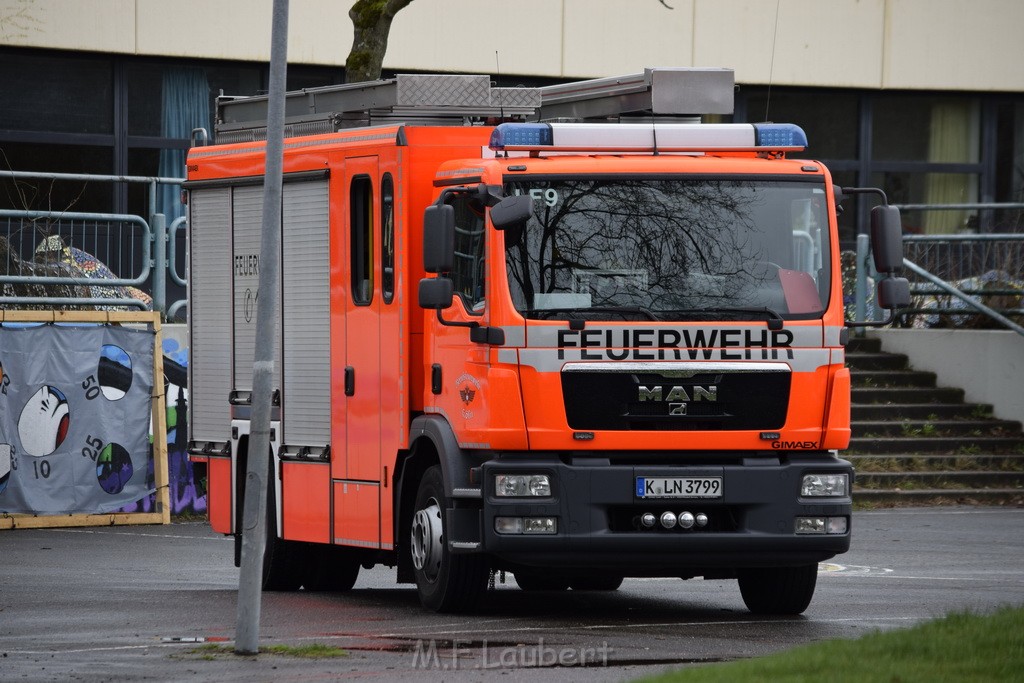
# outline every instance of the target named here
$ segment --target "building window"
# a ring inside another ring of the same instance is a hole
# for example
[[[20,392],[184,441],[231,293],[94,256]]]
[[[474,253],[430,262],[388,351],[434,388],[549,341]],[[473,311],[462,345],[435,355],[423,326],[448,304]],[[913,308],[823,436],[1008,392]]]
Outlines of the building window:
[[[996,182],[995,152],[986,153],[983,130],[995,127],[995,115],[986,116],[985,99],[967,94],[890,93],[844,90],[773,88],[770,95],[765,88],[741,88],[736,107],[738,121],[758,122],[767,119],[798,124],[807,132],[809,146],[800,156],[822,161],[829,169],[837,186],[880,186],[893,204],[935,205],[968,204],[995,200],[993,189]],[[904,210],[904,228],[909,233],[947,233],[992,228],[979,221],[979,211],[970,210]],[[845,201],[839,219],[840,236],[845,248],[851,248],[856,235],[867,231],[869,208],[874,201],[864,196]]]
[[[858,138],[860,105],[858,93],[851,91],[819,90],[802,92],[774,88],[769,96],[768,91],[759,89],[752,92],[746,101],[746,120],[752,122],[768,121],[798,124],[807,134],[809,146],[804,153],[807,157],[822,160],[852,160],[858,158]]]
[[[981,180],[981,106],[978,97],[916,94],[886,94],[873,96],[870,132],[872,141],[870,162],[872,181],[885,190],[892,204],[941,205],[978,203]],[[903,220],[905,233],[948,234],[978,229],[978,210],[928,210],[906,211]]]

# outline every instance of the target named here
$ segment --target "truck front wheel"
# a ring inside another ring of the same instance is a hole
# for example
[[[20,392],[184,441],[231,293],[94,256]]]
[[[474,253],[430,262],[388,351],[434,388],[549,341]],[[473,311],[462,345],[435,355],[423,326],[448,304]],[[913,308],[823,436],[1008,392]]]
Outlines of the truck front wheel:
[[[419,597],[423,606],[437,612],[461,612],[473,609],[485,590],[489,576],[489,567],[485,557],[478,554],[451,554],[448,545],[445,512],[447,503],[440,466],[436,465],[425,471],[418,488],[411,529],[410,550]]]
[[[747,607],[751,612],[760,614],[797,615],[805,611],[812,599],[816,584],[817,572],[817,564],[792,567],[760,568],[739,570],[738,581],[742,597]]]

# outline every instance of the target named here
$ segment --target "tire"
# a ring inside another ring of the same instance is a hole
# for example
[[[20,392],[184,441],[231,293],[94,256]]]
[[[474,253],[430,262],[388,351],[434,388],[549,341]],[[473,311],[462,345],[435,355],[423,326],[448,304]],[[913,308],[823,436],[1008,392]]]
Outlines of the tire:
[[[316,544],[308,546],[306,553],[306,562],[303,572],[303,587],[309,591],[342,592],[351,590],[358,576],[360,565],[359,561],[346,548],[342,548]]]
[[[268,591],[297,591],[302,583],[301,569],[304,563],[305,548],[303,544],[278,538],[276,516],[276,499],[273,470],[273,457],[267,482],[266,513],[266,542],[263,559],[262,576],[262,589]]]
[[[817,576],[817,563],[805,566],[750,569],[741,570],[738,574],[738,582],[742,597],[748,609],[755,614],[798,615],[806,610],[814,594]]]
[[[568,583],[572,589],[578,591],[615,591],[620,587],[623,581],[623,577],[611,575],[597,575],[593,576],[574,578]]]
[[[570,584],[569,579],[565,577],[545,575],[539,573],[527,572],[514,573],[515,580],[521,590],[528,591],[563,591],[568,589]]]
[[[486,589],[490,573],[487,558],[480,554],[451,554],[447,541],[447,523],[444,512],[448,503],[445,494],[440,466],[436,465],[426,470],[420,482],[415,502],[410,539],[410,552],[412,556],[413,571],[420,600],[424,607],[433,611],[453,613],[469,611],[475,608]]]

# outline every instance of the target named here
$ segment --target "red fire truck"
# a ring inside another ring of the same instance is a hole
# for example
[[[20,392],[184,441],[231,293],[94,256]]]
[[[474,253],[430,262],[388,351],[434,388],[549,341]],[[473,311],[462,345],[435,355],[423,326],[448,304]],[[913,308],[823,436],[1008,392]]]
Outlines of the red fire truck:
[[[818,563],[849,549],[853,468],[836,454],[850,438],[850,392],[836,216],[841,190],[820,162],[786,158],[807,145],[803,130],[792,124],[701,123],[701,116],[732,113],[733,74],[725,69],[650,69],[641,74],[537,88],[495,88],[485,76],[400,75],[396,79],[291,92],[286,97],[282,234],[264,588],[347,591],[362,566],[395,565],[399,583],[415,583],[424,607],[443,612],[477,606],[493,572],[511,572],[522,590],[615,590],[626,576],[737,579],[746,606],[758,613],[801,613],[813,596]],[[193,147],[188,156],[190,291],[189,452],[207,487],[212,529],[240,537],[250,418],[264,162],[266,97],[221,100],[215,144]],[[876,268],[890,275],[899,267],[899,219],[896,210],[882,205],[871,214]],[[889,276],[879,282],[879,303],[890,308],[906,300],[906,280]]]

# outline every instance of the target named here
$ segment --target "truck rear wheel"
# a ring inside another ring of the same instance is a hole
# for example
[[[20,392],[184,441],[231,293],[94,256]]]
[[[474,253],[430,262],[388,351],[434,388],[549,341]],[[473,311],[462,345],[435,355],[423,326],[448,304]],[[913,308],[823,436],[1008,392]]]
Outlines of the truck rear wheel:
[[[323,591],[344,592],[352,589],[358,576],[360,564],[357,558],[345,548],[322,545],[310,544],[307,549],[303,585],[306,590],[313,591]]]
[[[423,606],[437,612],[462,612],[474,608],[486,589],[490,569],[484,556],[477,554],[452,554],[448,548],[445,514],[447,503],[440,466],[435,465],[425,472],[420,482],[415,504],[411,530],[410,549],[418,593]]]
[[[748,609],[753,613],[762,614],[797,615],[805,611],[813,596],[816,584],[817,572],[817,564],[792,567],[762,568],[739,570],[738,581],[742,597]]]

